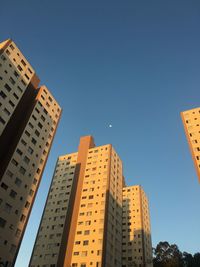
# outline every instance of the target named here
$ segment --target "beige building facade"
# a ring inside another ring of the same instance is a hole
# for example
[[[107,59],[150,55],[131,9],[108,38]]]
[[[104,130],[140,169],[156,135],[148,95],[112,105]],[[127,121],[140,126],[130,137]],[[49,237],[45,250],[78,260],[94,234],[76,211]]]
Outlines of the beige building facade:
[[[200,108],[195,108],[193,109],[181,112],[181,116],[185,132],[186,136],[188,142],[192,157],[195,167],[198,178],[199,183],[200,181]]]
[[[87,267],[91,266],[96,267],[114,267],[129,266],[126,261],[122,262],[122,250],[127,248],[123,244],[123,219],[122,212],[124,207],[122,204],[125,187],[122,162],[112,145],[95,146],[92,136],[85,136],[80,139],[78,152],[65,155],[58,158],[41,222],[36,239],[29,267]],[[150,231],[149,218],[147,218],[145,193],[142,193],[143,204],[145,209],[141,209],[144,216],[144,222],[139,225],[138,229],[141,233],[144,226],[146,232]],[[145,253],[145,259],[151,259],[149,252],[144,249]],[[139,264],[145,261],[138,259]],[[152,241],[148,239],[145,244]],[[136,253],[133,248],[132,253]],[[144,265],[150,267],[153,265]],[[141,241],[143,245],[143,239]]]
[[[144,191],[140,185],[134,186],[123,187],[123,206],[122,229],[122,267],[153,267],[152,258],[152,247],[151,236],[150,219],[148,201],[147,197]]]
[[[32,67],[12,40],[8,40],[0,44],[0,163],[0,259],[1,265],[9,267],[14,265],[36,194],[52,143],[58,124],[61,114],[61,108],[48,89],[44,86],[39,86],[39,79]]]
[[[36,240],[30,264],[31,267],[46,266],[74,266],[92,266],[96,267],[105,266],[112,266],[121,267],[121,236],[122,214],[122,187],[123,183],[122,168],[122,163],[119,157],[111,145],[100,146],[96,147],[91,136],[85,136],[80,139],[78,152],[59,157],[56,166],[52,182],[43,216]]]

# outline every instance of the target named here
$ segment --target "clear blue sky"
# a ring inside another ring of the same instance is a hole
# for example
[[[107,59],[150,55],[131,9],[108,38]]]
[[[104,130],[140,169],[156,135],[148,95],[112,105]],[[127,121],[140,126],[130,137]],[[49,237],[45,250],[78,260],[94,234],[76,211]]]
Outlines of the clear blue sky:
[[[145,1],[134,0],[128,1],[51,1],[47,0],[23,1],[7,1],[1,4],[0,15],[0,36],[1,40],[11,37],[15,41],[37,72],[41,80],[51,91],[63,108],[62,117],[30,219],[17,261],[16,267],[27,267],[43,209],[56,160],[59,155],[76,151],[80,136],[90,134],[94,136],[97,145],[112,143],[123,161],[127,184],[141,184],[149,197],[151,217],[153,245],[165,240],[179,245],[179,249],[194,253],[200,250],[200,188],[184,133],[180,115],[181,111],[200,106],[200,2],[191,0]],[[113,128],[107,127],[111,123]]]

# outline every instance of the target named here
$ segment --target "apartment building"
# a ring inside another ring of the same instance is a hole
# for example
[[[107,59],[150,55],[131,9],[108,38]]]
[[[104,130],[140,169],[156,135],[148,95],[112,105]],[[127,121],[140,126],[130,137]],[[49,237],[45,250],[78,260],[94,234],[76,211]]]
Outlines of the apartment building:
[[[193,109],[181,112],[181,116],[185,132],[186,136],[189,146],[192,157],[195,167],[199,182],[200,182],[200,108],[195,108]]]
[[[151,236],[150,219],[149,212],[148,201],[147,197],[144,191],[140,185],[134,186],[123,187],[123,206],[122,229],[122,267],[153,267],[152,258],[152,249]]]
[[[35,243],[29,267],[98,267],[122,267],[133,266],[152,267],[152,253],[149,211],[147,198],[141,186],[126,187],[123,175],[123,169],[122,162],[112,145],[95,146],[92,136],[81,137],[78,152],[60,156],[57,161],[45,207]]]
[[[84,267],[89,266],[98,267],[102,266],[113,267],[121,267],[122,232],[122,190],[123,184],[122,163],[112,145],[105,145],[96,147],[91,136],[85,136],[80,139],[78,152],[61,156],[58,158],[46,204],[37,236],[30,263],[30,267],[47,267],[63,266],[68,267],[72,266],[75,267],[79,266]]]
[[[12,40],[7,40],[0,44],[0,164],[0,261],[0,265],[9,267],[14,265],[36,194],[52,143],[58,124],[61,114],[61,109],[49,90],[44,86],[39,86],[40,81],[32,67],[16,45]]]

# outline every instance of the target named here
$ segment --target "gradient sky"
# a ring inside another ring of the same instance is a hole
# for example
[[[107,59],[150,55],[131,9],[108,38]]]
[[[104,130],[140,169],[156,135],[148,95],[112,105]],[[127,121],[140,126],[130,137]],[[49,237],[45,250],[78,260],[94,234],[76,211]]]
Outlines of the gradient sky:
[[[128,1],[51,1],[47,0],[23,1],[7,1],[1,3],[0,14],[0,40],[12,38],[36,71],[41,80],[50,90],[63,108],[62,117],[47,164],[17,260],[16,267],[26,267],[28,264],[56,161],[57,156],[77,151],[80,136],[92,134],[97,145],[112,143],[123,161],[126,180],[128,185],[141,184],[149,197],[151,218],[153,247],[160,241],[167,241],[178,245],[180,250],[194,253],[200,250],[200,187],[186,140],[180,116],[181,111],[200,106],[200,1],[187,0],[147,1],[134,0]],[[113,127],[109,128],[110,123]]]

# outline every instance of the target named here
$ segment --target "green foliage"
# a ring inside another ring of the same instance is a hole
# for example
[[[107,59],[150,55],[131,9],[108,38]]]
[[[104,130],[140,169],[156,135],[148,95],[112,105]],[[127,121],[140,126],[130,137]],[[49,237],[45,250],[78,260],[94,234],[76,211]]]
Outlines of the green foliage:
[[[200,267],[200,253],[196,253],[195,255],[194,253],[193,260],[193,266],[191,267],[195,266],[193,267]]]
[[[171,244],[171,245],[166,241],[162,242],[161,242],[153,249],[154,257],[153,261],[154,267],[200,267],[200,253],[195,253],[197,254],[192,255],[186,252],[181,252],[176,244]]]

